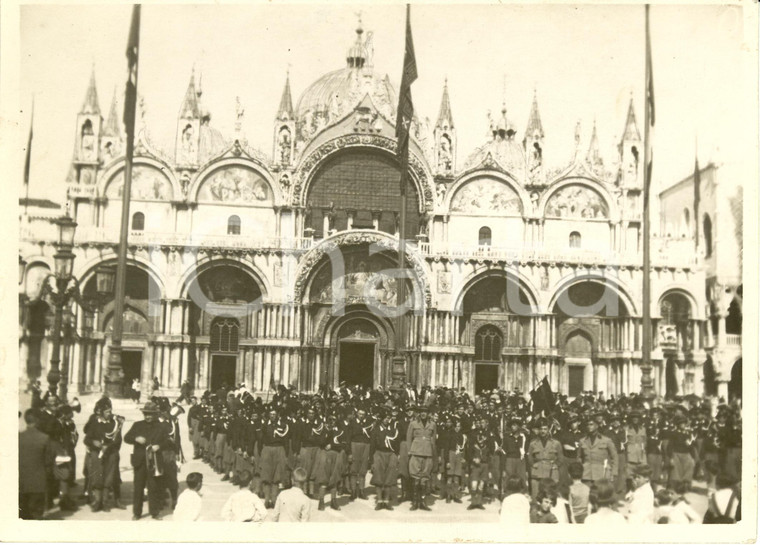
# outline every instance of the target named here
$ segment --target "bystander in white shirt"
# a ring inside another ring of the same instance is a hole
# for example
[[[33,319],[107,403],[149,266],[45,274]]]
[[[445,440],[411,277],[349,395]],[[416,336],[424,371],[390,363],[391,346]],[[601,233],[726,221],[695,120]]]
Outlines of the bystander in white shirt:
[[[655,514],[654,501],[654,492],[648,479],[642,483],[632,492],[629,507],[628,522],[636,524],[652,524],[655,522],[654,518]]]
[[[223,520],[230,522],[262,522],[266,516],[266,508],[262,500],[254,493],[248,489],[241,489],[230,496],[222,509],[221,514]]]
[[[272,520],[276,522],[309,522],[311,515],[311,501],[301,488],[294,486],[291,488],[283,491],[278,495],[275,506]]]
[[[177,500],[177,504],[174,510],[172,520],[182,522],[198,521],[200,518],[202,503],[200,494],[194,490],[188,488],[181,493]]]
[[[527,496],[521,493],[512,493],[504,498],[501,505],[500,520],[501,524],[514,525],[530,525],[530,501]]]

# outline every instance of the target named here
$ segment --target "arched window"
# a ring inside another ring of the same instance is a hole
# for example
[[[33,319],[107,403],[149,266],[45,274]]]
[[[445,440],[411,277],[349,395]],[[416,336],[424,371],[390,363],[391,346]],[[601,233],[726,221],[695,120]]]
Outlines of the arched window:
[[[232,235],[239,235],[241,231],[241,221],[238,215],[233,215],[228,218],[227,234]]]
[[[690,212],[688,208],[684,208],[682,214],[681,237],[689,237],[691,233],[690,216]]]
[[[708,214],[704,214],[703,221],[703,228],[705,251],[705,257],[711,257],[712,253],[712,223],[710,218]]]
[[[212,322],[210,330],[210,352],[238,352],[239,324],[237,320],[230,318],[217,318]]]
[[[132,230],[137,231],[143,231],[145,224],[145,215],[141,212],[135,212],[132,217]]]
[[[490,246],[492,243],[492,236],[491,229],[486,226],[480,228],[478,236],[478,244],[481,246],[486,245]]]
[[[81,136],[88,136],[93,135],[93,131],[92,122],[88,119],[83,123],[81,131]]]
[[[570,233],[569,238],[569,246],[572,248],[580,248],[581,246],[581,235],[578,231],[574,231]]]
[[[475,360],[483,362],[501,362],[501,357],[502,335],[497,327],[489,325],[478,330],[475,340]]]

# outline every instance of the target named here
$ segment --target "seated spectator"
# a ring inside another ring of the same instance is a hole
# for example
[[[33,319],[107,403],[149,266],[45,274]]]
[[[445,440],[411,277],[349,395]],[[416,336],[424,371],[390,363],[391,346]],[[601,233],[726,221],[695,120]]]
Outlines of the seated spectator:
[[[539,492],[536,498],[536,503],[531,514],[531,523],[558,523],[557,517],[552,512],[552,508],[556,504],[550,491],[546,487],[542,487]]]
[[[676,485],[675,494],[675,498],[672,503],[672,507],[668,516],[668,524],[697,524],[701,523],[701,518],[684,496],[689,488],[688,483],[683,482]]]
[[[292,473],[292,478],[293,486],[285,490],[278,495],[275,506],[272,520],[276,522],[309,522],[311,515],[311,501],[303,491],[303,488],[307,479],[307,474],[305,469],[298,467]]]
[[[650,482],[652,471],[648,466],[640,465],[634,469],[633,482],[633,490],[629,495],[629,508],[628,521],[637,524],[650,524],[654,523],[654,503],[655,497]]]
[[[655,502],[656,506],[655,513],[655,519],[658,524],[669,524],[669,515],[673,508],[673,503],[675,500],[675,492],[666,488],[660,488],[655,494]]]
[[[587,517],[584,524],[608,525],[622,524],[626,524],[626,518],[614,509],[616,502],[614,487],[608,479],[603,479],[596,482],[593,491],[593,503],[596,507],[596,511]]]
[[[266,516],[266,509],[263,502],[250,488],[252,477],[250,472],[244,469],[238,473],[238,483],[241,489],[232,494],[223,507],[221,513],[223,520],[230,522],[261,522]]]
[[[203,475],[197,472],[193,472],[187,475],[186,482],[188,488],[179,495],[173,515],[173,521],[179,521],[183,522],[196,521],[200,519],[202,504],[201,497],[199,493],[202,487],[203,481]]]
[[[500,514],[500,523],[508,525],[526,525],[531,522],[530,517],[531,506],[529,498],[525,493],[525,483],[520,477],[512,476],[507,481],[505,491],[505,497],[502,502]]]

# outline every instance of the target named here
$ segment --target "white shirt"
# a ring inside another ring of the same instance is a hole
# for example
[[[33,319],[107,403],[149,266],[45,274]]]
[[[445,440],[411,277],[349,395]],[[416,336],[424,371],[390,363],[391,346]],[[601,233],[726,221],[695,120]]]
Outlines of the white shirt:
[[[195,491],[191,489],[185,489],[178,497],[176,506],[173,515],[173,521],[177,521],[186,522],[199,520],[201,511],[202,503],[201,496]]]
[[[670,510],[668,514],[668,524],[702,524],[702,517],[685,501],[678,501]]]
[[[293,486],[292,488],[285,490],[278,495],[275,506],[272,520],[276,522],[309,522],[311,514],[311,501],[300,488]]]
[[[266,508],[262,500],[254,493],[247,489],[241,489],[230,496],[222,509],[221,514],[223,520],[230,522],[261,522],[266,516]]]
[[[654,506],[654,492],[649,482],[647,482],[632,492],[632,496],[629,508],[629,513],[628,518],[629,522],[637,524],[653,524],[655,511]]]
[[[513,493],[504,498],[501,505],[500,520],[501,524],[516,525],[530,525],[530,500],[523,494],[517,493]]]
[[[585,519],[584,524],[608,525],[613,524],[626,524],[626,518],[618,512],[612,509],[605,507],[601,507],[598,511],[590,515]]]
[[[550,512],[554,514],[557,519],[558,523],[575,523],[574,517],[573,517],[571,508],[569,510],[569,502],[561,497],[557,497],[556,505],[551,508]]]

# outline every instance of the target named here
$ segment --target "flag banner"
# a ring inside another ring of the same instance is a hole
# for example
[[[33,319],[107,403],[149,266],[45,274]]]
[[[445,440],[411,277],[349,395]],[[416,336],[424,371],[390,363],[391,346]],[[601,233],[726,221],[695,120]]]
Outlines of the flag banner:
[[[700,220],[699,211],[701,196],[700,192],[701,180],[698,158],[695,151],[694,181],[693,179],[694,187],[694,214],[695,236],[695,249],[698,249],[699,245],[700,227]],[[709,253],[709,249],[705,251]]]
[[[134,133],[137,98],[137,78],[139,47],[140,21],[140,5],[138,4],[133,6],[133,10],[126,54],[128,61],[128,77],[125,95],[124,121],[126,133],[128,138],[133,137]]]
[[[34,112],[34,99],[32,102],[30,124],[28,139],[26,149],[24,171],[24,185],[28,187],[29,183],[30,170],[31,158],[31,152],[33,136]]]
[[[530,397],[533,403],[533,413],[540,412],[544,412],[549,415],[553,410],[555,406],[555,402],[554,395],[546,375],[540,382],[530,393]]]
[[[648,121],[647,131],[648,135],[645,142],[648,160],[646,165],[644,193],[645,208],[649,206],[650,191],[653,162],[653,143],[655,120],[655,111],[654,90],[651,47],[649,17],[649,5],[646,5],[645,33],[646,35],[646,88],[645,117]]]
[[[401,161],[401,168],[406,169],[407,158],[408,154],[409,136],[412,120],[414,115],[414,111],[411,93],[411,84],[418,78],[412,35],[410,19],[410,7],[407,3],[406,20],[406,32],[404,60],[400,92],[396,123],[396,134],[398,141],[398,146],[397,153]],[[402,184],[402,191],[405,191],[405,184]]]

